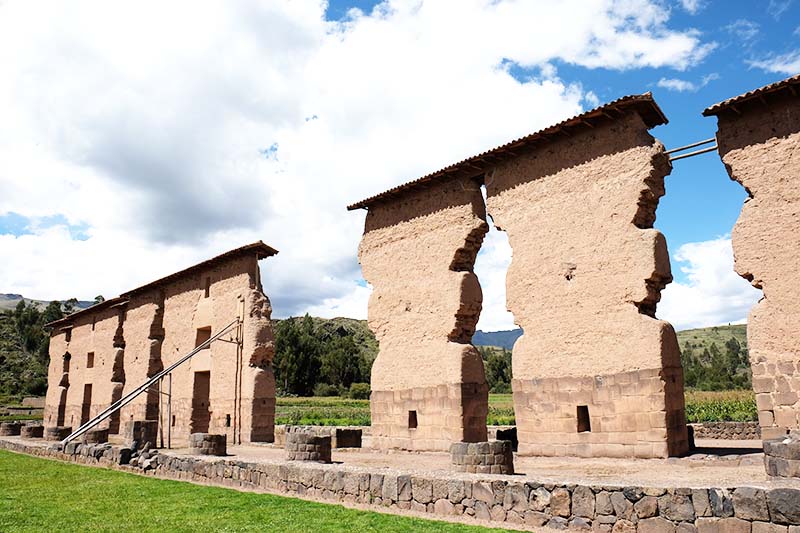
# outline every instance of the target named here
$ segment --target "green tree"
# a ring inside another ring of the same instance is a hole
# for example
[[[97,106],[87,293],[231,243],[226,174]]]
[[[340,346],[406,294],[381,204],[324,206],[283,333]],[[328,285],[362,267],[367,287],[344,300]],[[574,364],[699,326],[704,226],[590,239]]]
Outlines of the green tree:
[[[324,348],[321,358],[321,377],[325,382],[335,386],[349,388],[352,383],[362,381],[361,374],[359,351],[352,337],[348,335],[331,339]]]

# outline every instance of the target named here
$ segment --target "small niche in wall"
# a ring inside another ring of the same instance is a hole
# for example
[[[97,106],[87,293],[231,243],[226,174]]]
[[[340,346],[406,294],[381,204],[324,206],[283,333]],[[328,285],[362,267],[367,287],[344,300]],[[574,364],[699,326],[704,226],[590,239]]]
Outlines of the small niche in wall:
[[[87,363],[86,367],[89,368],[93,368],[94,366],[94,362],[95,356],[94,352],[89,352],[87,355]]]
[[[589,413],[588,406],[582,405],[577,407],[577,432],[591,432],[591,426]]]
[[[71,342],[72,333],[72,329],[70,328],[69,328],[65,330],[65,342],[69,343],[70,342]]]
[[[172,415],[171,424],[174,427],[176,424],[176,415]]]
[[[226,427],[231,427],[231,416],[230,414],[226,414],[226,421],[225,423]]]
[[[211,338],[211,327],[204,327],[202,328],[198,328],[196,334],[196,340],[195,347],[199,347],[202,344],[207,341]],[[207,345],[204,349],[210,348]]]
[[[206,277],[205,279],[204,286],[204,297],[207,298],[210,296],[210,291],[211,281],[210,277]]]
[[[408,428],[411,429],[415,429],[418,427],[417,412],[414,410],[408,412]]]

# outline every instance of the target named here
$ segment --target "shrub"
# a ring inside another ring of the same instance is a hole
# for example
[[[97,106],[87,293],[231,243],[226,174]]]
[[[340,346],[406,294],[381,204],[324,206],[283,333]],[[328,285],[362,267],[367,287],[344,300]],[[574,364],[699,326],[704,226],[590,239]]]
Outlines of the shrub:
[[[367,383],[354,383],[350,385],[349,394],[349,398],[354,399],[369,399],[370,395],[370,385]]]
[[[339,390],[337,386],[325,383],[319,383],[314,386],[313,392],[314,396],[329,397],[339,396]]]

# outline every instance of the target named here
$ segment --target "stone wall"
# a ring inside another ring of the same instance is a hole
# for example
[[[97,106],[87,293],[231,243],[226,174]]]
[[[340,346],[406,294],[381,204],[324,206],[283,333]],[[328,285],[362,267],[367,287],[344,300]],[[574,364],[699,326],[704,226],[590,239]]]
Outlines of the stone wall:
[[[753,382],[763,438],[768,439],[786,434],[787,430],[800,428],[800,346],[796,341],[800,333],[800,309],[797,305],[798,252],[800,243],[800,98],[789,95],[782,98],[776,96],[718,114],[717,138],[720,154],[731,177],[744,187],[748,195],[732,234],[736,272],[763,291],[763,298],[750,312],[747,329],[749,354],[753,373]]]
[[[482,293],[473,269],[475,258],[487,229],[484,205],[478,182],[454,180],[441,180],[423,190],[410,191],[391,201],[378,203],[369,208],[359,252],[364,277],[374,288],[369,301],[369,324],[381,346],[372,368],[371,389],[372,442],[375,447],[420,450],[448,450],[452,441],[486,441],[486,415],[488,411],[488,392],[481,356],[470,343],[481,308]]]
[[[48,392],[44,417],[46,426],[78,426],[194,349],[205,334],[214,335],[237,318],[241,319],[240,332],[241,344],[216,342],[171,373],[171,419],[168,419],[166,396],[159,394],[158,387],[168,393],[169,378],[138,397],[101,426],[114,433],[134,421],[146,420],[157,421],[159,428],[159,444],[166,441],[170,429],[173,445],[186,443],[192,432],[224,433],[231,443],[271,441],[274,435],[275,385],[271,365],[274,347],[270,318],[271,306],[261,287],[257,253],[261,249],[214,259],[162,280],[131,291],[111,301],[62,320],[52,332]],[[196,402],[195,378],[198,372],[208,372],[208,398]],[[192,417],[201,411],[199,403],[204,403],[204,427],[196,427]],[[91,385],[91,406],[83,407],[84,392]],[[238,333],[234,327],[225,338],[235,339]]]
[[[663,146],[647,132],[647,126],[637,112],[629,111],[623,116],[571,133],[499,165],[487,178],[487,206],[497,228],[507,232],[514,257],[507,273],[507,306],[525,333],[514,345],[512,382],[520,454],[631,457],[661,457],[684,454],[689,448],[684,412],[683,380],[678,343],[672,326],[654,318],[661,290],[672,280],[665,238],[652,228],[659,199],[664,193],[664,177],[672,170]]]
[[[513,476],[485,476],[473,474],[450,474],[420,473],[298,462],[248,462],[232,459],[225,460],[179,455],[163,450],[132,467],[123,465],[131,455],[130,450],[103,445],[84,447],[77,443],[71,446],[69,455],[49,447],[29,445],[19,440],[0,439],[0,448],[84,464],[99,465],[166,478],[283,494],[333,503],[360,504],[397,513],[412,511],[429,514],[433,518],[492,521],[497,526],[505,525],[539,531],[541,527],[611,533],[800,533],[800,489],[781,487],[768,488],[746,487],[709,488],[596,486],[515,481]]]
[[[689,424],[694,429],[694,438],[699,439],[744,440],[759,440],[761,437],[760,429],[757,422],[707,422],[703,423]]]

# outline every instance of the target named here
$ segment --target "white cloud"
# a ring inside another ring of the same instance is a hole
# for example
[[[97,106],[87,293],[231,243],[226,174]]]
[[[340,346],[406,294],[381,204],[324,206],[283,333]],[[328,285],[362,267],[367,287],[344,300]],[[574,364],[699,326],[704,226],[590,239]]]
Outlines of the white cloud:
[[[484,331],[497,331],[514,329],[517,327],[512,313],[507,310],[506,303],[506,274],[512,259],[512,250],[506,233],[497,230],[490,219],[490,230],[485,239],[476,261],[475,272],[479,279],[483,294],[483,308],[477,328]]]
[[[693,16],[706,7],[706,2],[703,0],[679,0],[680,4],[683,8],[685,10]]]
[[[750,60],[746,62],[752,67],[759,68],[768,72],[794,75],[800,72],[800,50],[796,50],[785,54],[772,56],[757,60]]]
[[[354,9],[343,22],[326,22],[324,1],[199,3],[146,1],[126,4],[99,1],[53,2],[0,2],[0,117],[0,216],[11,211],[30,218],[60,215],[70,224],[86,226],[87,240],[75,241],[64,224],[35,229],[31,235],[0,235],[0,290],[43,299],[113,295],[246,242],[262,239],[282,252],[263,264],[264,283],[279,316],[314,311],[363,316],[364,298],[356,256],[364,214],[345,212],[345,205],[492,146],[556,122],[581,110],[581,102],[594,102],[581,86],[558,78],[553,63],[616,69],[667,67],[681,70],[698,64],[713,49],[696,31],[671,29],[668,9],[655,0],[532,2],[466,0],[423,3],[395,0],[380,5],[369,15]],[[501,66],[505,60],[543,74],[520,82]]]
[[[761,298],[761,291],[754,288],[745,280],[737,275],[733,269],[733,254],[730,237],[726,236],[714,240],[684,244],[673,255],[674,262],[681,264],[680,270],[686,275],[687,283],[672,282],[662,293],[661,301],[658,306],[657,316],[671,323],[678,330],[712,326],[721,324],[745,322],[751,307]]]
[[[719,75],[715,73],[712,73],[703,77],[700,82],[696,83],[691,81],[673,78],[662,78],[657,82],[657,86],[671,91],[680,92],[696,92],[707,85],[712,81],[719,79]]]
[[[745,19],[739,19],[723,28],[733,35],[734,35],[743,41],[748,42],[756,38],[760,32],[760,26],[758,23]]]
[[[767,9],[768,13],[776,20],[780,20],[781,16],[787,11],[793,2],[793,0],[770,0]]]

